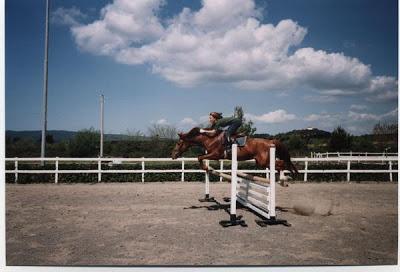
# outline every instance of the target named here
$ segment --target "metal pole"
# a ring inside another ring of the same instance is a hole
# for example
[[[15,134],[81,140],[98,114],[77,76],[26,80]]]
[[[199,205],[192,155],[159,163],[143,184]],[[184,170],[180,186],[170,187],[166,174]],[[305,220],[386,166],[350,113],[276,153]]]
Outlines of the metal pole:
[[[104,133],[104,95],[100,95],[100,109],[101,113],[100,122],[100,156],[102,159],[103,155],[103,151]]]
[[[49,4],[49,0],[46,0],[46,13],[45,34],[45,45],[44,66],[44,76],[43,97],[43,111],[42,116],[43,120],[42,126],[41,147],[41,158],[45,158],[45,145],[46,141],[47,121],[47,109],[48,87],[48,59],[49,27],[49,10],[50,6]],[[41,161],[41,165],[44,165],[44,161]]]

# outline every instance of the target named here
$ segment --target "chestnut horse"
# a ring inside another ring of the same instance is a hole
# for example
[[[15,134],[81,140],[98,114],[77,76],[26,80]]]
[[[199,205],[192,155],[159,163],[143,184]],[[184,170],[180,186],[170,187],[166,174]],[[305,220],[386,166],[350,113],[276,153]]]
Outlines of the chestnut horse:
[[[298,170],[292,162],[287,148],[278,140],[271,140],[259,138],[248,138],[245,145],[242,147],[238,147],[237,159],[240,161],[255,159],[257,166],[266,169],[269,164],[269,148],[274,144],[276,148],[276,156],[280,159],[276,161],[276,168],[280,173],[280,178],[282,182],[284,178],[283,170],[288,170],[293,174],[298,174]],[[221,132],[215,136],[210,136],[200,133],[200,128],[196,127],[185,133],[179,133],[179,139],[171,154],[172,159],[176,159],[189,148],[193,146],[202,146],[208,153],[198,157],[199,162],[202,169],[207,171],[208,169],[203,160],[211,160],[230,159],[226,156],[223,142],[224,144],[224,133]]]

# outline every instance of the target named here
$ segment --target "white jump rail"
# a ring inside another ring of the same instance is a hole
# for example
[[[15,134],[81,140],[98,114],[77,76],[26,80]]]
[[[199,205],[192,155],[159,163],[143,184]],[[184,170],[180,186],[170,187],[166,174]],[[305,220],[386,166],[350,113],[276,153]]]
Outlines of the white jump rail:
[[[102,174],[113,173],[138,174],[142,175],[141,181],[145,183],[145,173],[181,173],[181,181],[185,181],[185,173],[205,173],[205,170],[195,169],[187,169],[185,162],[198,162],[197,158],[181,158],[174,160],[181,163],[181,169],[146,169],[145,164],[149,162],[173,162],[172,158],[62,158],[56,157],[54,158],[5,158],[5,162],[14,162],[14,169],[5,170],[5,174],[15,174],[14,182],[18,184],[18,174],[55,174],[54,182],[58,184],[58,176],[61,174],[87,174],[89,173],[98,175],[98,182],[102,182]],[[308,174],[320,174],[333,173],[346,174],[346,180],[351,181],[351,174],[360,173],[370,174],[375,173],[388,174],[388,180],[393,182],[393,174],[398,173],[398,169],[393,169],[394,164],[398,164],[398,156],[375,156],[353,157],[304,158],[292,158],[292,162],[304,164],[304,169],[300,169],[298,172],[304,174],[304,181],[308,181]],[[97,169],[87,170],[69,170],[59,169],[60,163],[72,163],[70,162],[90,163],[92,164],[97,163]],[[351,162],[362,162],[366,163],[377,162],[388,164],[388,169],[351,169]],[[44,170],[22,170],[19,163],[30,163],[39,164],[41,161],[54,163],[54,169]],[[141,163],[141,169],[134,170],[112,169],[104,170],[101,165],[106,164],[137,163]],[[335,162],[347,164],[346,169],[309,169],[311,163],[319,164],[325,162]],[[265,173],[265,170],[247,170],[243,169],[242,172],[249,173]],[[224,160],[221,160],[219,172],[228,173],[232,170],[224,170]],[[247,162],[252,162],[252,159]]]
[[[275,187],[275,146],[272,146],[269,151],[270,153],[270,161],[269,170],[265,170],[269,173],[269,179],[262,179],[266,182],[261,183],[246,179],[238,176],[237,144],[233,144],[232,147],[231,170],[231,175],[222,174],[213,169],[207,172],[205,182],[206,198],[199,201],[215,201],[214,199],[209,197],[209,177],[210,173],[223,177],[231,181],[230,216],[229,220],[220,221],[220,223],[223,227],[236,226],[236,225],[247,226],[244,220],[241,220],[242,216],[237,216],[236,210],[237,202],[258,214],[264,219],[255,221],[261,226],[283,224],[289,226],[286,220],[280,220],[276,219]]]

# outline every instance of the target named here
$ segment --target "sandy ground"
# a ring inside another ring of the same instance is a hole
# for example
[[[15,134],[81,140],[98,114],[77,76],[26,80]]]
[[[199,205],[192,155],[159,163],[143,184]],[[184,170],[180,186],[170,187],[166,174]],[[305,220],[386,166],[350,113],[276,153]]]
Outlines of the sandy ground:
[[[56,185],[52,184],[26,185],[6,185],[6,265],[370,265],[397,264],[397,184],[382,183],[356,184],[341,183],[307,184],[292,184],[287,188],[277,187],[277,206],[284,208],[278,211],[278,217],[286,220],[293,225],[289,227],[280,225],[263,228],[255,223],[257,216],[244,208],[238,208],[238,214],[243,216],[249,227],[237,226],[223,229],[218,222],[229,217],[223,207],[227,203],[221,200],[229,195],[229,183],[211,184],[211,194],[223,205],[219,206],[214,203],[200,203],[197,199],[203,197],[204,183],[164,183],[132,183]],[[314,208],[314,213],[305,217],[297,213],[292,207],[304,206]]]

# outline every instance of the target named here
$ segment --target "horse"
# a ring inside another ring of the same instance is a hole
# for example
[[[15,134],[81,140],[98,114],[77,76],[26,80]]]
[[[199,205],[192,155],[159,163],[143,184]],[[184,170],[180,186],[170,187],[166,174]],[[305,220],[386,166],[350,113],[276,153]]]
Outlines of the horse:
[[[280,174],[281,185],[283,185],[285,178],[283,170],[289,170],[292,175],[297,175],[298,171],[295,165],[292,163],[290,155],[286,146],[276,139],[271,140],[260,138],[248,138],[244,146],[238,148],[237,157],[238,161],[241,161],[255,159],[256,165],[264,169],[268,167],[269,163],[269,150],[272,145],[275,145],[276,149],[276,157],[280,158],[276,162],[276,168]],[[174,148],[171,154],[171,159],[176,159],[184,153],[188,149],[193,146],[201,146],[207,151],[206,154],[198,156],[198,160],[200,164],[201,169],[208,171],[208,168],[204,162],[204,160],[214,160],[227,159],[230,157],[225,153],[224,140],[224,134],[221,130],[216,136],[210,136],[206,134],[200,133],[200,128],[196,127],[185,133],[178,133],[179,139]]]

